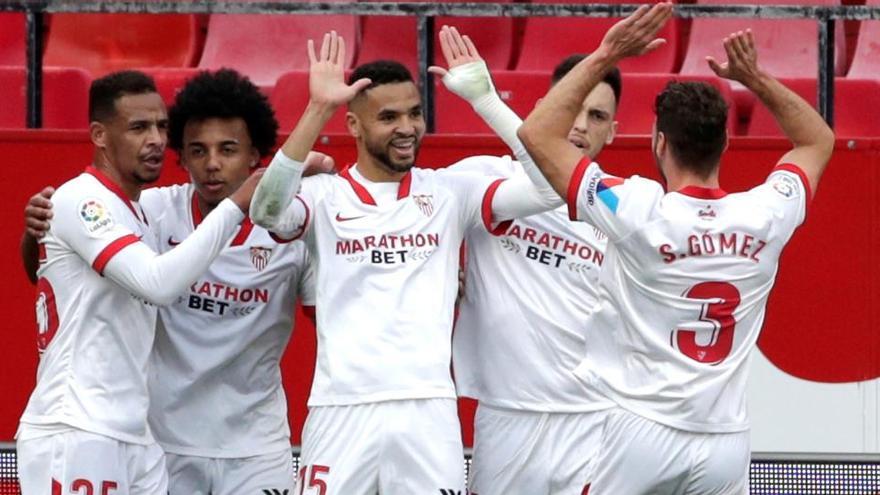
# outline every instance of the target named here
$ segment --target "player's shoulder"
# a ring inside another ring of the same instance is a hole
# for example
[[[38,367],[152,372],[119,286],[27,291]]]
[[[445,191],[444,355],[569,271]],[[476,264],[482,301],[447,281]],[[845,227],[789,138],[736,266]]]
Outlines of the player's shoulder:
[[[111,201],[114,197],[114,193],[107,189],[103,184],[90,174],[83,173],[69,180],[57,188],[52,197],[52,201],[55,208],[71,205],[75,206],[87,199],[96,199],[105,202]]]
[[[443,173],[474,173],[492,176],[505,177],[509,177],[521,171],[521,166],[509,156],[476,155],[465,158],[454,163],[443,169]]]

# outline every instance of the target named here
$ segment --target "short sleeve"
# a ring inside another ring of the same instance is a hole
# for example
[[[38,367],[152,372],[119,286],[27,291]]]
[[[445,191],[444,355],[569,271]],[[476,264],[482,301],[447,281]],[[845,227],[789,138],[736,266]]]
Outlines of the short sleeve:
[[[479,173],[442,169],[437,172],[442,178],[447,187],[457,199],[459,205],[462,225],[467,229],[482,226],[492,233],[506,228],[510,222],[503,222],[493,225],[492,216],[492,201],[496,191],[505,178],[489,176]]]
[[[812,194],[807,176],[798,166],[791,164],[780,164],[769,175],[764,183],[752,189],[749,194],[757,196],[761,202],[773,210],[777,219],[777,227],[783,237],[789,237],[800,224],[805,220]]]
[[[100,194],[86,194],[76,197],[72,194],[56,194],[53,198],[55,214],[52,221],[50,230],[59,240],[67,245],[83,259],[90,264],[95,271],[101,274],[109,261],[124,248],[141,240],[130,229],[119,223],[123,213],[114,208],[116,202]]]
[[[664,194],[662,186],[656,182],[636,176],[625,179],[605,173],[597,163],[591,163],[585,157],[577,165],[570,181],[566,199],[570,219],[590,223],[608,235],[611,240],[621,239],[647,222]]]

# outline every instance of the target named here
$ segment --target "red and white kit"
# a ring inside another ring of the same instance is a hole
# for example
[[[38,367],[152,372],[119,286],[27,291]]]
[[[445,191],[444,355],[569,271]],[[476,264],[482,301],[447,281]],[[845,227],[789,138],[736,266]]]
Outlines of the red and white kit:
[[[169,303],[207,267],[229,238],[244,214],[230,201],[223,201],[202,227],[174,255],[157,256],[158,240],[139,204],[128,199],[117,185],[91,166],[86,172],[61,186],[53,196],[54,212],[49,232],[40,242],[40,264],[36,306],[41,356],[36,387],[23,414],[17,436],[23,473],[22,484],[25,493],[48,493],[50,483],[58,483],[66,490],[79,481],[97,486],[107,482],[134,493],[149,493],[164,480],[157,481],[141,492],[143,478],[151,478],[156,463],[114,462],[99,456],[86,456],[71,432],[82,431],[94,434],[83,442],[107,439],[95,452],[115,451],[117,460],[132,454],[136,459],[155,442],[147,423],[147,365],[155,334],[156,305]]]
[[[244,218],[230,244],[199,279],[167,307],[160,308],[160,322],[150,365],[150,424],[158,441],[168,455],[171,494],[227,493],[256,492],[266,489],[293,490],[293,471],[290,459],[290,430],[288,425],[287,404],[278,365],[292,333],[296,297],[306,306],[314,306],[313,284],[307,251],[302,242],[278,243],[267,231]],[[153,220],[162,251],[172,250],[204,220],[192,184],[144,190],[140,202]]]
[[[475,446],[470,491],[481,494],[581,493],[590,478],[587,470],[596,452],[601,431],[601,412],[614,404],[602,397],[588,396],[573,371],[581,360],[587,331],[583,323],[598,300],[597,283],[607,241],[604,234],[590,224],[570,222],[564,207],[512,221],[494,235],[483,229],[472,229],[466,236],[467,251],[465,292],[453,339],[453,358],[458,394],[479,400],[475,432]],[[478,172],[493,177],[525,176],[521,165],[507,157],[476,157],[454,164],[454,170]],[[566,460],[557,456],[564,451]]]
[[[312,409],[304,436],[303,463],[320,467],[328,495],[347,488],[347,473],[359,472],[362,480],[357,493],[432,493],[442,490],[464,491],[461,467],[462,449],[458,422],[447,419],[454,416],[456,392],[450,375],[451,334],[460,246],[467,230],[478,227],[494,229],[493,219],[513,218],[523,206],[528,212],[529,194],[536,191],[527,179],[508,184],[479,175],[413,168],[399,183],[373,183],[365,179],[354,165],[335,176],[317,176],[304,179],[299,196],[291,202],[280,223],[279,234],[286,238],[303,234],[316,263],[318,355],[310,403]],[[389,426],[395,425],[394,414],[412,414],[406,403],[413,400],[431,400],[420,407],[443,408],[448,414],[420,415],[421,431],[432,431],[437,442],[423,441],[418,455],[401,458],[354,458],[336,449],[355,449],[330,437],[355,438],[370,443],[355,450],[380,450],[394,444],[408,444],[406,437],[423,437],[414,429],[388,428],[367,437],[356,433],[363,428],[351,418],[362,417],[367,421],[376,414],[370,404],[382,402],[392,409]],[[530,207],[547,209],[537,201]],[[345,409],[363,410],[354,415]],[[404,401],[399,407],[388,401]],[[332,413],[339,421],[327,419]],[[318,413],[320,422],[311,418]]]
[[[600,281],[600,307],[586,320],[588,331],[585,357],[575,373],[592,389],[597,390],[631,413],[674,429],[705,434],[736,434],[747,438],[749,426],[745,398],[748,357],[759,336],[768,297],[776,275],[780,253],[804,218],[811,192],[804,173],[794,165],[778,165],[764,183],[744,193],[728,194],[721,190],[691,186],[666,194],[659,183],[636,176],[624,179],[605,174],[598,165],[583,160],[573,174],[568,200],[572,218],[590,222],[609,235],[609,244]],[[614,466],[603,466],[600,459],[594,493],[619,493],[633,491],[636,486],[600,486],[601,480]],[[603,443],[601,457],[611,454],[622,446]],[[735,455],[748,456],[748,442],[740,442],[745,447]],[[638,435],[639,428],[631,428],[628,435]],[[650,439],[642,439],[641,444],[650,445]],[[606,430],[606,440],[615,436]],[[706,440],[724,442],[722,435],[713,440]]]

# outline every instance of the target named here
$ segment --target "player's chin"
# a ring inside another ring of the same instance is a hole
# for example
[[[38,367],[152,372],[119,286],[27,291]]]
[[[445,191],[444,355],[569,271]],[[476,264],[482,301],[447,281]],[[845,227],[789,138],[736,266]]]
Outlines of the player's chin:
[[[135,175],[139,182],[145,184],[149,184],[155,182],[159,179],[161,172],[161,167],[158,168],[148,167],[137,171]]]

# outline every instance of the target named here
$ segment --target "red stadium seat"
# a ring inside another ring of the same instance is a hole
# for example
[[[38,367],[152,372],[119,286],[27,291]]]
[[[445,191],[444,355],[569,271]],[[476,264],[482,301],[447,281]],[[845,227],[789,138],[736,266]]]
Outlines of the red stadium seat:
[[[185,67],[194,65],[197,47],[197,21],[194,15],[89,14],[55,14],[51,19],[44,57],[44,64],[48,66],[80,67],[91,72],[94,77],[100,77],[111,72],[124,69],[150,67]]]
[[[862,21],[856,43],[854,56],[849,70],[848,77],[857,79],[880,78],[880,21]],[[873,7],[880,6],[880,0],[867,0],[866,5]]]
[[[24,14],[16,13],[0,13],[0,65],[24,65],[26,58],[25,19]]]
[[[195,76],[201,70],[194,68],[180,68],[176,69],[162,69],[158,70],[152,69],[140,69],[152,77],[155,81],[157,89],[166,105],[170,107],[173,103],[174,99],[179,91],[181,90],[188,80]]]
[[[526,20],[519,59],[516,66],[518,70],[551,70],[564,58],[574,53],[587,53],[597,48],[605,33],[618,19],[596,18],[571,18],[531,17]],[[678,48],[678,19],[672,19],[658,35],[667,39],[667,44],[654,52],[642,57],[629,58],[621,61],[620,68],[625,74],[636,72],[670,73],[675,71]],[[532,3],[591,3],[587,0],[581,0],[573,2],[559,2],[555,0],[533,0]],[[628,2],[624,0],[615,0],[608,3],[652,3],[647,1]]]
[[[357,60],[358,64],[380,59],[393,59],[401,62],[415,75],[418,70],[416,23],[415,17],[363,16],[361,20],[361,42]],[[514,48],[514,19],[507,17],[483,18],[453,17],[437,17],[435,21],[434,40],[435,44],[434,59],[436,64],[443,65],[443,58],[436,35],[444,24],[454,26],[471,38],[491,69],[503,70],[510,67]],[[514,0],[470,0],[476,3],[512,3]],[[447,0],[453,2],[464,2],[469,0]]]
[[[319,49],[321,36],[333,29],[346,40],[346,65],[351,66],[357,52],[358,22],[355,16],[297,15],[242,15],[214,14],[210,17],[203,55],[198,64],[199,68],[215,70],[224,67],[233,68],[247,76],[258,86],[270,88],[283,73],[296,70],[308,70],[309,62],[306,47],[307,39],[314,39]]]
[[[503,101],[524,119],[530,113],[538,100],[545,95],[550,85],[550,73],[542,71],[493,71],[492,76],[497,90]],[[435,124],[437,133],[492,133],[491,129],[484,122],[472,109],[468,103],[445,88],[439,78],[435,78],[435,99],[436,105]]]
[[[737,118],[737,109],[734,103],[730,86],[727,81],[714,77],[650,74],[625,74],[623,76],[623,86],[621,99],[616,118],[619,123],[617,134],[622,135],[650,135],[655,118],[654,105],[656,95],[672,80],[684,82],[692,81],[709,83],[717,88],[729,105],[728,118],[728,134],[733,135]]]
[[[841,137],[880,137],[880,121],[877,117],[880,112],[880,80],[864,80],[845,78],[836,78],[835,83],[834,132]],[[782,131],[769,111],[763,105],[755,104],[748,131],[749,136],[783,136]],[[791,79],[781,81],[810,103],[815,104],[817,100],[817,84],[815,79]]]
[[[752,29],[757,43],[760,63],[765,70],[777,77],[794,78],[816,78],[818,71],[818,29],[816,20],[766,19],[762,20],[743,18],[693,18],[687,51],[680,73],[692,75],[714,75],[704,59],[708,54],[721,61],[726,60],[722,43],[723,37],[738,30]],[[844,67],[846,50],[843,23],[837,22],[836,43],[837,52],[835,58],[837,72],[841,74]],[[756,3],[840,6],[839,0],[768,0]],[[700,5],[753,4],[752,0],[698,0]]]
[[[288,133],[293,129],[300,118],[309,101],[309,91],[308,86],[309,76],[307,71],[294,71],[283,74],[278,80],[271,94],[270,101],[274,109],[282,134]],[[346,109],[341,107],[324,128],[325,133],[347,133],[345,115]]]
[[[43,128],[84,129],[88,127],[88,93],[91,80],[90,74],[81,69],[69,68],[45,67],[43,74]],[[26,80],[24,67],[8,67],[0,67],[0,98],[4,103],[4,111],[0,112],[0,128],[26,128]]]

